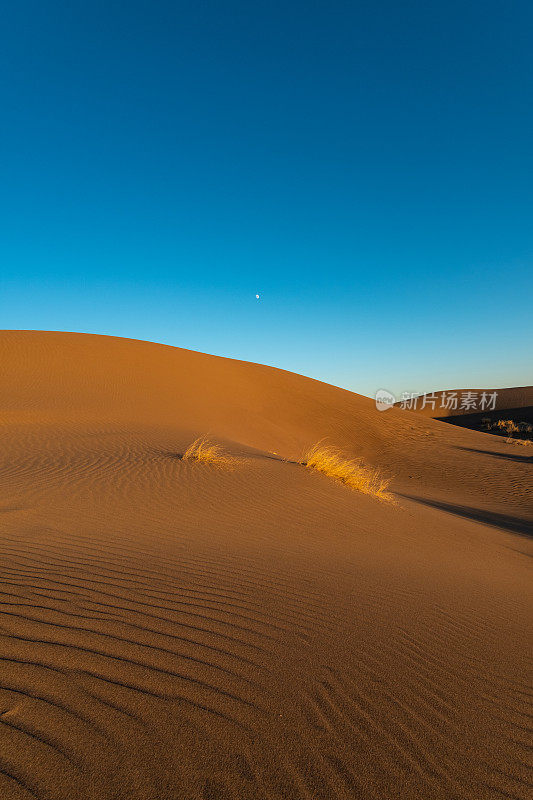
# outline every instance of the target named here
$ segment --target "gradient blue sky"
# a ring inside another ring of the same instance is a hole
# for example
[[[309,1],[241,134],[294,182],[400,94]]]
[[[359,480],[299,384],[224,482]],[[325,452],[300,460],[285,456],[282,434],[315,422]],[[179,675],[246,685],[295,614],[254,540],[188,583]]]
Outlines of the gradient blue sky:
[[[371,395],[380,387],[398,392],[457,387],[495,387],[533,383],[533,195],[533,3],[508,1],[259,2],[19,0],[3,6],[0,39],[0,164],[3,178],[0,200],[0,323],[3,328],[73,330],[146,339],[282,367]]]

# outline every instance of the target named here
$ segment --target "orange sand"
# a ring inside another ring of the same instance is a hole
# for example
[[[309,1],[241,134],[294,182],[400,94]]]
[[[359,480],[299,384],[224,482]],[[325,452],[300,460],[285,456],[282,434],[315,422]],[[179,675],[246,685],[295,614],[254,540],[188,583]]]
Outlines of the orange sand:
[[[144,342],[78,334],[6,331],[0,334],[1,378],[0,615],[0,798],[56,800],[444,800],[527,799],[528,681],[528,610],[531,600],[527,553],[533,506],[529,454],[490,436],[397,410],[378,413],[372,400],[291,373]],[[322,439],[392,476],[397,505],[382,503],[294,463],[309,446]],[[231,471],[179,458],[189,444],[204,433],[246,463]]]

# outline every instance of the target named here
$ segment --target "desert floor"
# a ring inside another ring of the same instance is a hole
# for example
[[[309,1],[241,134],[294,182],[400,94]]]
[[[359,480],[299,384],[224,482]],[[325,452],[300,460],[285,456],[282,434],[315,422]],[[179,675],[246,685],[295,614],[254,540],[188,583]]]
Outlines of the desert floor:
[[[150,343],[81,334],[5,332],[0,334],[1,483],[0,508],[0,797],[4,800],[262,800],[434,800],[527,799],[528,723],[531,719],[530,639],[531,577],[528,571],[533,504],[530,449],[395,409],[379,414],[371,400],[291,373]],[[295,463],[307,447],[323,439],[391,475],[395,503],[380,502]],[[180,459],[188,444],[205,433],[241,461],[232,471]]]

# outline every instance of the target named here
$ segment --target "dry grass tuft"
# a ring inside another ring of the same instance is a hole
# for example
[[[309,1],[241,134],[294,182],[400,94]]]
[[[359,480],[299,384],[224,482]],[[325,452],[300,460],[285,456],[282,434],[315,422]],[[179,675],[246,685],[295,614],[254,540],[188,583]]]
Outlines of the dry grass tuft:
[[[518,425],[512,420],[505,420],[501,419],[496,422],[495,427],[506,432],[510,436],[515,433],[519,431]]]
[[[305,466],[316,470],[343,483],[351,489],[363,492],[383,501],[394,501],[391,493],[387,491],[390,480],[383,477],[379,470],[367,467],[359,460],[345,458],[340,451],[332,447],[322,445],[320,442],[310,448],[299,463]]]
[[[210,442],[205,435],[196,439],[187,449],[183,455],[182,460],[189,460],[211,465],[225,469],[234,469],[239,460],[227,454],[225,454],[220,446]]]
[[[533,432],[533,426],[529,423],[521,421],[517,423],[513,420],[509,419],[509,420],[500,419],[493,425],[489,424],[486,429],[491,431],[491,428],[495,428],[500,431],[507,433],[506,443],[518,443],[528,445],[532,440],[528,438]],[[516,433],[517,438],[514,437]]]

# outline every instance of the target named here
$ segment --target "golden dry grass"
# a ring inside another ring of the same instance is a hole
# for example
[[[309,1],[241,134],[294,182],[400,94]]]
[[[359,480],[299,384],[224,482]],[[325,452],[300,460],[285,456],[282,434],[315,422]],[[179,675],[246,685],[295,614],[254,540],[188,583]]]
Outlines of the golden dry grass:
[[[343,457],[342,452],[333,447],[323,445],[319,442],[309,449],[299,463],[309,468],[314,469],[346,485],[351,489],[365,493],[384,501],[393,501],[393,496],[387,489],[391,481],[384,477],[378,470],[367,467],[360,460]]]
[[[512,420],[505,420],[501,419],[497,421],[496,426],[498,429],[503,430],[509,435],[519,431],[518,425]]]
[[[492,426],[489,425],[488,430],[492,427],[496,428],[507,433],[506,443],[517,443],[526,445],[531,443],[531,439],[527,438],[533,431],[533,425],[526,422],[516,422],[512,420],[506,420],[500,419]],[[516,433],[518,438],[514,438]]]
[[[225,469],[234,469],[239,460],[223,452],[221,446],[211,443],[205,435],[196,439],[187,449],[181,458],[184,460],[191,460]]]

